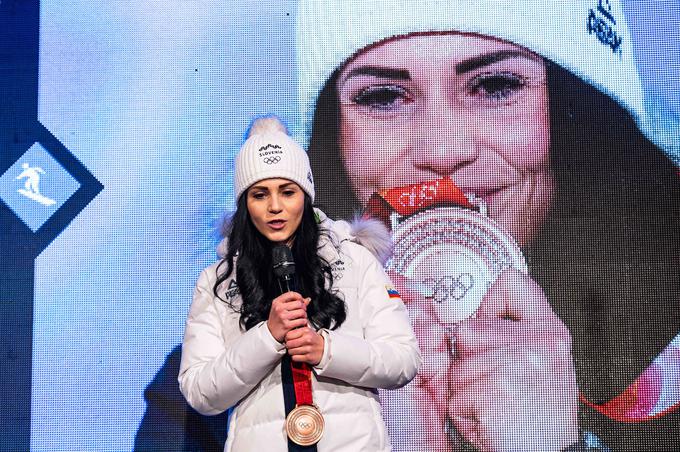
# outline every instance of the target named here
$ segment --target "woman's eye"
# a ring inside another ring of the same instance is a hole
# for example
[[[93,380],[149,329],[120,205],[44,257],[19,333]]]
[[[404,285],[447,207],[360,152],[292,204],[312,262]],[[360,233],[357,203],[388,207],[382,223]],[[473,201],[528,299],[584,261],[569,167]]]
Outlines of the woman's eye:
[[[293,190],[286,190],[283,192],[284,196],[291,197],[289,196],[293,196],[297,193]]]
[[[252,195],[250,196],[255,199],[263,199],[265,197],[264,193],[258,192],[250,194]]]
[[[368,107],[376,110],[387,111],[391,110],[411,101],[412,99],[408,91],[401,87],[393,85],[378,85],[368,87],[361,90],[358,94],[353,97],[352,101],[359,105]]]
[[[525,78],[513,73],[495,73],[491,74],[482,74],[473,78],[468,84],[468,93],[473,96],[481,96],[486,99],[494,101],[503,101],[524,88],[526,84]]]

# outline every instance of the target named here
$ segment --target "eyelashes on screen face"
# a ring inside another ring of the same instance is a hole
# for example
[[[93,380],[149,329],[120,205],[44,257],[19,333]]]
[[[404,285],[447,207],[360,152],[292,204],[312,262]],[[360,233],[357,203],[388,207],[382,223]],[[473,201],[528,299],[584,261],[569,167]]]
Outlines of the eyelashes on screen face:
[[[462,91],[456,92],[458,88],[452,87],[452,94],[462,100],[464,105],[471,107],[496,107],[513,103],[524,90],[532,84],[530,78],[511,72],[491,72],[476,75],[465,82]],[[381,114],[394,113],[403,107],[415,101],[415,97],[408,89],[396,84],[380,84],[364,87],[350,99],[353,104],[366,108],[372,112]]]
[[[369,86],[360,90],[352,99],[353,103],[380,112],[390,112],[408,103],[412,102],[413,98],[408,90],[397,85],[384,84]]]
[[[514,96],[522,91],[527,86],[528,82],[526,78],[520,75],[509,72],[498,72],[496,73],[486,73],[480,74],[474,77],[466,83],[466,90],[469,96],[477,98],[485,103],[498,104],[504,104],[512,101]]]

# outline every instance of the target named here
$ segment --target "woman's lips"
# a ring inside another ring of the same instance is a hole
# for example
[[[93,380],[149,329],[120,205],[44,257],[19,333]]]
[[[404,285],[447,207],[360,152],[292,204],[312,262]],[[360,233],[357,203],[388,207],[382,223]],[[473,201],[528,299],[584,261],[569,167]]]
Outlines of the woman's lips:
[[[286,224],[286,220],[272,220],[267,223],[272,229],[276,230],[280,230],[284,228]]]

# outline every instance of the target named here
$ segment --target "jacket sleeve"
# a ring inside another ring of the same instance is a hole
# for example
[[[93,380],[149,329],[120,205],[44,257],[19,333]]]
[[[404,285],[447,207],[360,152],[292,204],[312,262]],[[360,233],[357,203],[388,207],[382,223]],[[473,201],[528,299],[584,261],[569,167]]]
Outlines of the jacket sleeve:
[[[225,312],[217,309],[216,303],[223,302],[214,298],[212,290],[214,279],[209,276],[215,270],[210,267],[202,272],[195,287],[192,302],[186,323],[178,381],[182,393],[192,407],[202,414],[211,415],[218,414],[235,405],[255,387],[279,362],[285,351],[285,347],[273,338],[264,321],[246,332],[241,331],[236,320],[224,321]],[[224,325],[235,325],[232,331],[223,331]]]
[[[362,247],[358,258],[362,266],[358,287],[361,321],[363,328],[363,337],[358,337],[335,330],[324,331],[325,346],[323,359],[315,368],[317,375],[339,379],[353,385],[374,388],[395,389],[406,384],[415,376],[421,361],[420,351],[404,305],[400,297],[390,298],[385,287],[392,284],[378,261]]]

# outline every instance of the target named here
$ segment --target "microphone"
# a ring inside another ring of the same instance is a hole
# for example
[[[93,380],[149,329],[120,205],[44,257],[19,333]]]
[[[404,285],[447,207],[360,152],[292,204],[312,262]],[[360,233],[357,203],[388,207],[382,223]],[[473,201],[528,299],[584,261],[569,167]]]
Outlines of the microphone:
[[[295,277],[295,264],[292,253],[289,247],[285,245],[277,245],[272,250],[272,268],[274,273],[278,280],[280,291],[283,293],[296,290]]]

